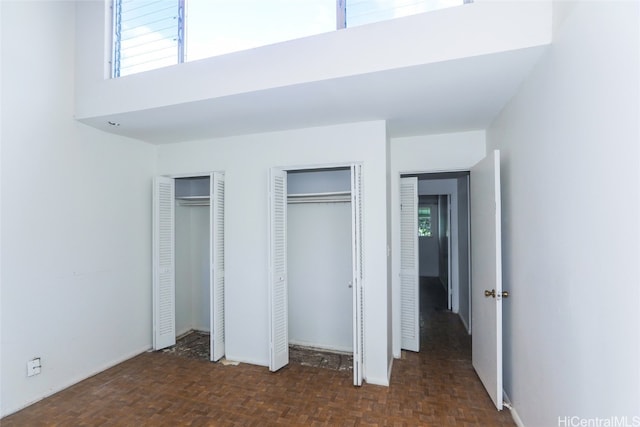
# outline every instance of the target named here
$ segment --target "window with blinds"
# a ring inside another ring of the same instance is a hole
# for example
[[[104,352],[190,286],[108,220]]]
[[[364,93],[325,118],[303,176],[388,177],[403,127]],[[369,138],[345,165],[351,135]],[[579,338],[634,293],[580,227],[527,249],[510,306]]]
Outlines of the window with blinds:
[[[210,57],[322,33],[425,12],[470,2],[470,0],[135,0],[108,0],[112,2],[113,16],[113,38],[112,77],[119,77],[189,61]]]
[[[114,39],[113,56],[113,76],[118,77],[159,68],[184,62],[184,0],[113,0]]]

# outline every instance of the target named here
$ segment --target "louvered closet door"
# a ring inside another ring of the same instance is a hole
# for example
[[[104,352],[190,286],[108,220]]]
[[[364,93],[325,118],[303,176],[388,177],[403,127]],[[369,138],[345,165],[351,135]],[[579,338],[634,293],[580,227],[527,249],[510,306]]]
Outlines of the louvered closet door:
[[[286,218],[287,210],[287,175],[285,171],[272,169],[270,177],[270,275],[269,279],[270,315],[270,370],[275,371],[288,364],[288,307],[287,258],[287,243],[286,228],[287,222]]]
[[[417,177],[401,178],[401,187],[400,191],[401,211],[400,243],[401,251],[400,263],[401,303],[401,348],[412,351],[419,351],[419,269],[418,222],[418,212]]]
[[[153,348],[156,350],[175,345],[175,232],[174,211],[175,207],[174,182],[173,178],[156,177],[154,181],[153,194],[153,319]]]
[[[364,289],[363,284],[363,241],[362,243],[363,229],[362,184],[362,169],[361,165],[353,165],[351,168],[351,178],[352,182],[351,191],[352,219],[352,240],[353,262],[353,364],[353,379],[354,385],[358,386],[362,385],[364,374],[364,302],[363,293]]]
[[[224,253],[225,237],[224,231],[225,209],[225,188],[224,173],[213,173],[210,180],[210,230],[212,231],[210,239],[211,268],[210,281],[211,309],[210,315],[211,319],[211,361],[217,361],[225,355],[225,314],[224,310],[225,288],[225,257]]]

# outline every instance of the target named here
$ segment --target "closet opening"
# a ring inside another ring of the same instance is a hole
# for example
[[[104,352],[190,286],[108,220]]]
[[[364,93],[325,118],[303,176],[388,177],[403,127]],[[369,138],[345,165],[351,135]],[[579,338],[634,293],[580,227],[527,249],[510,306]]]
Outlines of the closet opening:
[[[207,175],[169,178],[157,176],[154,187],[154,284],[153,288],[154,328],[154,349],[189,357],[216,361],[224,355],[224,181],[222,173]]]
[[[287,228],[288,244],[287,249],[289,286],[288,290],[289,340],[290,361],[294,363],[351,372],[353,362],[353,315],[351,222],[351,168],[287,171]]]
[[[175,303],[177,344],[170,349],[176,353],[191,356],[200,356],[208,360],[210,356],[210,276],[209,254],[211,233],[209,220],[211,207],[209,194],[210,176],[175,178]]]
[[[353,372],[354,385],[361,385],[364,378],[363,359],[363,329],[362,220],[362,165],[354,164],[347,166],[283,170],[278,168],[272,169],[270,179],[270,277],[269,281],[270,315],[270,370],[275,371],[288,364],[291,356],[297,363]]]

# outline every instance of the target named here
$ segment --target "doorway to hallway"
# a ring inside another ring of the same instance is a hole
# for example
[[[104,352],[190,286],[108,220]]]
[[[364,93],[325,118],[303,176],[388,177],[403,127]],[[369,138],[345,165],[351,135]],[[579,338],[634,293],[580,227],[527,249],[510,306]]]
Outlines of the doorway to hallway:
[[[469,334],[470,331],[470,316],[469,195],[469,172],[453,172],[455,173],[417,174],[403,174],[401,178],[401,350],[421,351],[422,314],[418,303],[424,299],[422,285],[424,278],[433,278],[428,282],[438,284],[444,294],[444,307],[457,315]]]
[[[451,270],[454,275],[458,272],[458,298],[452,297],[452,311],[457,313],[469,332],[474,328],[472,344],[472,364],[497,410],[503,410],[502,369],[502,300],[510,295],[502,289],[500,150],[494,150],[470,169],[465,185],[467,221],[452,220],[452,247],[457,243],[459,247],[451,251],[453,268]],[[418,233],[410,214],[418,199],[418,175],[400,174],[400,249],[399,253],[400,327],[399,341],[401,350],[419,351],[420,334],[417,327],[419,317],[416,313],[419,299],[416,259]],[[466,227],[467,239],[454,238],[456,225]],[[465,197],[457,197],[458,203],[452,202],[452,218],[456,217],[453,211]],[[465,288],[460,287],[460,279],[466,277],[470,285]],[[468,274],[460,275],[460,268],[466,266]],[[466,252],[467,261],[461,263],[460,256]],[[460,251],[460,244],[466,244],[467,251]],[[464,301],[468,310],[459,309]],[[452,280],[455,293],[455,275]],[[454,259],[458,256],[457,269]],[[458,213],[466,211],[458,209]]]

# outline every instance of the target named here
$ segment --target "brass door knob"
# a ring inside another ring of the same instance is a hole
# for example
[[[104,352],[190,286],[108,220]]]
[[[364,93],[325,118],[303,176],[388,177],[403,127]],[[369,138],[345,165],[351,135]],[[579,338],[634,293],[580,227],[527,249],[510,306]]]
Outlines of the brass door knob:
[[[484,292],[484,296],[487,297],[491,297],[495,298],[496,297],[496,293],[495,289],[490,290],[492,291],[486,290]],[[503,298],[508,298],[509,296],[509,292],[507,291],[502,291],[499,295]]]

